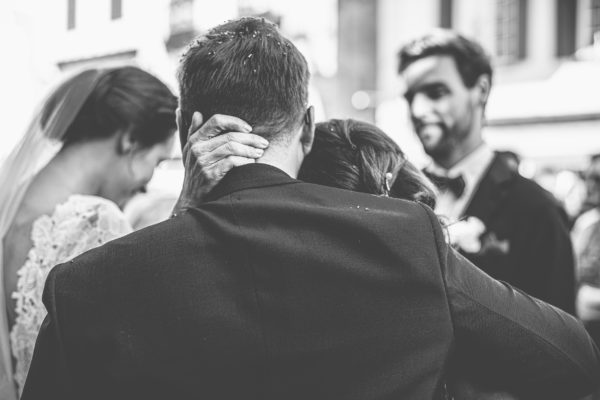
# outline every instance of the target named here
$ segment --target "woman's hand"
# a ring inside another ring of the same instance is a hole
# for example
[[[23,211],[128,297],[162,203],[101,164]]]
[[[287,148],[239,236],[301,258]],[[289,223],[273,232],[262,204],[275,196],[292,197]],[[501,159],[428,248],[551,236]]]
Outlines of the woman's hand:
[[[259,136],[250,133],[252,129],[246,122],[236,117],[224,115],[213,115],[204,125],[201,113],[195,111],[188,133],[188,140],[183,149],[182,154],[185,172],[182,190],[173,212],[175,214],[185,209],[201,204],[212,189],[232,168],[254,162],[263,155],[264,150],[270,145],[267,140]]]

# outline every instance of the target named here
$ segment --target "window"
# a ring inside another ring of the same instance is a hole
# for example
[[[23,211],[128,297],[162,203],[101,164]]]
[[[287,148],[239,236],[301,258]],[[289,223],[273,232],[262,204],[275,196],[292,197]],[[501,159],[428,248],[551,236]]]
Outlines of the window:
[[[122,1],[120,0],[111,0],[111,18],[112,20],[119,19],[122,17]]]
[[[558,57],[572,56],[576,49],[576,34],[577,6],[577,0],[557,0],[557,20],[556,41],[557,47],[556,52]]]
[[[67,0],[67,30],[71,30],[75,29],[76,15],[76,0]]]
[[[170,7],[170,14],[169,18],[171,34],[183,32],[193,32],[194,30],[193,8],[194,4],[192,0],[171,0]]]
[[[443,28],[448,28],[448,29],[452,28],[452,16],[453,0],[440,0],[440,27]]]
[[[591,0],[590,4],[591,22],[591,37],[590,39],[592,44],[600,45],[600,0]]]
[[[525,57],[526,45],[526,0],[496,0],[497,11],[496,16],[496,55],[499,62],[504,63],[509,63],[514,62]]]

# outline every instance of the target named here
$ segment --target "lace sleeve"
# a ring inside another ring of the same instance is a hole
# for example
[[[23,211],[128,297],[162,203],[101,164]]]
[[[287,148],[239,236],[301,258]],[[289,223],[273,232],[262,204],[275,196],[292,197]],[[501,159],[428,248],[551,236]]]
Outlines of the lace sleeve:
[[[46,311],[42,301],[42,295],[46,278],[50,270],[56,265],[64,262],[86,251],[129,233],[133,230],[124,215],[113,202],[100,198],[91,196],[72,196],[67,202],[58,206],[52,216],[43,216],[34,222],[32,229],[32,238],[33,246],[25,263],[18,272],[17,290],[12,294],[16,302],[16,320],[11,332],[11,346],[13,355],[16,360],[15,369],[15,380],[21,393],[30,364],[37,335],[42,322],[46,315]]]

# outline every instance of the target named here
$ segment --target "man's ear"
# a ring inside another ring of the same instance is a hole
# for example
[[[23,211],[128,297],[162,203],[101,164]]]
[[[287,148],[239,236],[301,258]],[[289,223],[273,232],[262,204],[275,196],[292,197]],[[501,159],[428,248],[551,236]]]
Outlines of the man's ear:
[[[184,147],[187,142],[187,132],[188,130],[185,125],[183,119],[182,113],[180,108],[178,107],[176,110],[176,123],[180,141],[181,148],[182,152]]]
[[[490,76],[486,74],[483,74],[478,77],[474,87],[476,89],[476,96],[477,96],[476,100],[481,106],[485,108],[485,106],[489,97],[490,92],[491,88],[491,81]]]
[[[314,141],[315,127],[314,108],[313,106],[309,106],[305,113],[300,141],[301,141],[303,149],[305,155],[309,154],[312,148],[313,142]]]

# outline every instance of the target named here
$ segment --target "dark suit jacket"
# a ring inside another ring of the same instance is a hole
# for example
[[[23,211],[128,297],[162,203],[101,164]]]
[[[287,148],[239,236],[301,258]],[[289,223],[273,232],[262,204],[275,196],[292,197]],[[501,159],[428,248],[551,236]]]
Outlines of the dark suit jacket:
[[[552,304],[572,314],[575,306],[574,259],[567,221],[564,212],[554,197],[535,183],[523,177],[509,167],[501,157],[496,155],[467,208],[465,214],[479,218],[485,224],[487,231],[483,239],[483,250],[478,254],[465,254],[472,262],[496,279],[505,281],[529,294]]]
[[[562,399],[590,390],[599,371],[599,353],[577,320],[492,279],[446,246],[441,227],[431,210],[418,204],[302,183],[269,165],[255,164],[233,169],[213,191],[208,202],[179,216],[106,244],[51,270],[43,298],[49,313],[41,330],[22,399],[274,399],[431,399],[439,394],[446,363],[456,343],[464,343],[465,357],[484,361],[480,369],[490,376],[500,376],[499,383],[518,392]]]

